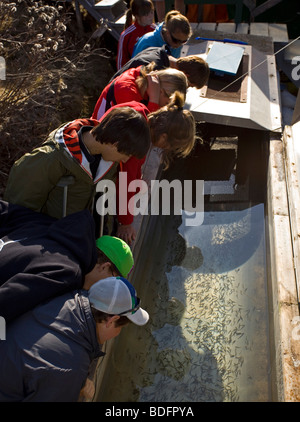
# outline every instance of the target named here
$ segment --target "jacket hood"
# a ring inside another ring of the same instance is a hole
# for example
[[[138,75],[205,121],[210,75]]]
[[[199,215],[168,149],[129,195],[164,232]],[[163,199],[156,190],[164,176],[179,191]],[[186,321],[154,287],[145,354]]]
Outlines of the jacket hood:
[[[110,110],[121,107],[130,107],[134,109],[144,116],[144,117],[147,121],[147,115],[149,114],[149,110],[146,105],[140,102],[136,101],[129,101],[131,102],[126,102],[112,106],[109,110]]]
[[[161,33],[161,30],[164,23],[165,22],[162,22],[158,25],[157,25],[154,31],[155,34],[156,32],[155,36],[156,34],[157,36],[158,32],[163,40]]]
[[[64,145],[71,155],[81,164],[83,160],[83,155],[80,146],[79,142],[78,133],[83,126],[89,126],[93,127],[98,125],[99,121],[92,119],[78,119],[64,125],[57,130],[55,137],[56,140],[59,144]]]
[[[78,133],[83,126],[96,127],[99,123],[99,121],[95,119],[78,119],[64,125],[57,130],[55,134],[55,141],[71,155],[79,164],[86,173],[88,173],[91,178],[93,178],[90,168],[90,165],[87,159],[81,149],[80,146]],[[100,160],[100,162],[96,175],[94,179],[94,183],[97,183],[110,169],[115,163],[110,161]]]
[[[91,363],[104,354],[97,340],[96,324],[93,318],[88,298],[88,292],[81,290],[77,290],[59,296],[54,299],[45,302],[37,306],[31,311],[24,314],[16,321],[9,324],[7,340],[1,342],[0,377],[0,402],[77,402],[82,387],[88,377]]]
[[[49,316],[49,325],[50,329],[58,330],[62,332],[68,342],[69,339],[83,346],[87,351],[91,360],[92,360],[104,354],[97,340],[96,329],[96,324],[93,318],[88,297],[88,292],[83,290],[78,290],[66,294],[61,298],[65,300],[57,298],[45,306],[40,308],[43,312],[40,314],[42,318]],[[54,314],[56,316],[55,309],[59,309],[59,313],[55,320],[51,319],[51,308],[53,304],[54,310]],[[50,311],[48,315],[44,310],[49,309]]]

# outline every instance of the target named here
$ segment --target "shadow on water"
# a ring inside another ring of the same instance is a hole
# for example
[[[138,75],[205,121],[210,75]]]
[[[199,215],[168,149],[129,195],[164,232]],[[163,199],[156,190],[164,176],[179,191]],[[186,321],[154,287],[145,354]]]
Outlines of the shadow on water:
[[[177,160],[161,178],[189,180],[204,179],[204,221],[198,228],[186,226],[185,214],[169,216],[150,216],[132,280],[141,298],[142,306],[150,313],[150,322],[142,328],[131,325],[126,328],[116,340],[99,392],[97,401],[199,402],[208,401],[270,401],[268,326],[268,308],[266,284],[264,221],[265,170],[263,153],[266,146],[263,135],[258,137],[255,131],[245,132],[238,128],[233,138],[217,139],[211,127],[205,127],[206,135],[203,145],[198,144],[190,157],[184,160]]]

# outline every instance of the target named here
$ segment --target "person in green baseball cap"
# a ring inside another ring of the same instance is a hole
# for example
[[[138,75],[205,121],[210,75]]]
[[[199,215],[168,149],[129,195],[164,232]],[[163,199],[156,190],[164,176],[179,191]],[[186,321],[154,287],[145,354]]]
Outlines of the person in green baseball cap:
[[[119,238],[113,236],[105,235],[96,240],[96,245],[98,254],[97,263],[92,271],[85,275],[83,289],[89,290],[92,285],[99,280],[107,277],[116,276],[121,276],[127,278],[129,274],[132,270],[134,265],[134,259],[130,248],[126,242]]]
[[[96,244],[97,248],[105,254],[115,266],[122,277],[127,278],[133,267],[134,262],[131,250],[127,243],[121,239],[113,236],[104,235],[100,238],[96,240]]]
[[[130,248],[126,242],[119,238],[107,235],[104,235],[96,240],[96,245],[98,253],[97,263],[92,271],[85,275],[83,289],[86,290],[94,289],[94,284],[98,285],[101,280],[109,280],[113,277],[121,276],[126,278],[132,270],[134,265],[134,259]],[[95,391],[95,385],[93,379],[93,370],[91,366],[90,372],[80,393],[80,398],[83,399],[91,400]]]

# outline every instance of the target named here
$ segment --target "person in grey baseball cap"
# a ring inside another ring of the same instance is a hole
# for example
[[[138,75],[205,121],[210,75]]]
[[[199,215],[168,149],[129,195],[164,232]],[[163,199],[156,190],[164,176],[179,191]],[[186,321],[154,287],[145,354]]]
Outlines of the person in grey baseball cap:
[[[80,393],[85,384],[89,371],[91,362],[98,357],[103,356],[102,345],[108,340],[117,336],[123,327],[131,321],[140,326],[144,325],[148,322],[149,316],[147,312],[140,307],[140,301],[134,288],[128,280],[122,277],[108,277],[98,281],[88,290],[76,290],[57,297],[36,307],[7,325],[6,340],[0,342],[0,402],[50,402],[77,401]]]
[[[146,324],[149,318],[148,313],[140,307],[140,300],[136,295],[136,291],[130,282],[123,277],[110,277],[99,281],[92,285],[89,291],[89,299],[92,309],[98,310],[110,315],[115,315],[117,321],[122,316],[126,316],[131,322],[141,326]]]

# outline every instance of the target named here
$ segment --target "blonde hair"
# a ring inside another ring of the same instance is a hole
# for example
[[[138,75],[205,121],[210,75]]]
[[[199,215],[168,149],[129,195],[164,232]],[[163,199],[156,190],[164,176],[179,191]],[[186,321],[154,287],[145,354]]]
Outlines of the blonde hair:
[[[152,140],[157,141],[162,134],[167,134],[167,140],[168,147],[161,152],[165,170],[168,168],[172,160],[176,157],[187,157],[191,152],[195,143],[196,129],[195,120],[191,112],[183,109],[185,99],[182,93],[177,91],[172,94],[170,102],[165,106],[156,111],[149,114],[148,117],[148,123],[150,128]]]
[[[188,19],[178,11],[174,10],[172,10],[165,15],[164,23],[166,28],[171,34],[177,31],[181,32],[189,37],[192,35],[192,30]]]
[[[125,29],[132,25],[134,21],[133,17],[139,16],[140,17],[147,15],[153,10],[154,12],[154,5],[152,1],[153,0],[131,0],[129,8],[126,13],[126,19],[125,23],[124,28]]]
[[[165,92],[169,98],[176,90],[183,94],[185,100],[186,93],[188,86],[188,81],[186,75],[181,71],[177,69],[172,68],[168,68],[160,70],[153,70],[156,64],[152,61],[149,65],[142,67],[141,71],[141,75],[136,79],[136,83],[141,94],[144,95],[148,85],[147,76],[152,75],[157,76],[161,87]]]

